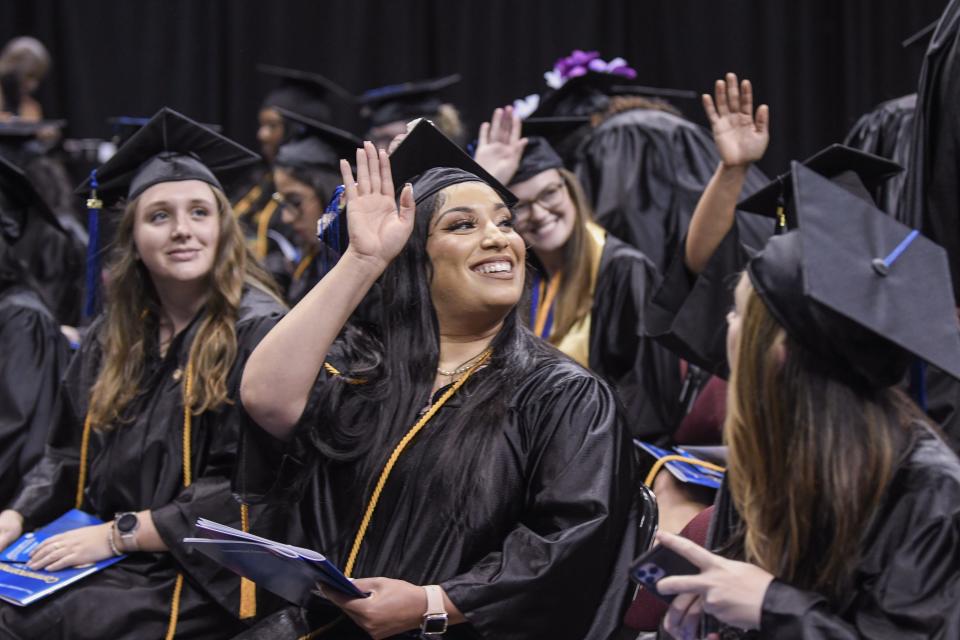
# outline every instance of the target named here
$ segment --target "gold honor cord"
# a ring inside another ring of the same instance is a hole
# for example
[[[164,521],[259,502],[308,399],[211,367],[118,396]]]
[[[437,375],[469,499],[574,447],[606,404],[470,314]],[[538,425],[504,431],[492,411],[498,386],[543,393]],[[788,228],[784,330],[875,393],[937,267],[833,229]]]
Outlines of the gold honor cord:
[[[272,198],[264,207],[260,214],[257,224],[256,242],[254,251],[257,258],[261,260],[266,258],[268,251],[268,233],[270,224],[275,213],[278,207],[278,202]]]
[[[551,279],[546,289],[546,294],[540,298],[534,325],[534,333],[539,337],[549,337],[547,336],[541,336],[549,316],[549,314],[559,290],[562,274],[558,272],[553,279]]]
[[[344,572],[347,577],[351,576],[362,543],[383,489],[390,474],[401,454],[417,434],[439,410],[466,382],[472,374],[489,360],[492,352],[488,347],[476,363],[441,396],[403,437],[394,449],[381,472],[364,514],[360,527],[356,535]],[[302,636],[297,640],[313,640],[339,624],[345,618],[341,616],[331,622]],[[334,376],[339,376],[340,372],[328,363],[324,363],[325,369]]]
[[[417,434],[449,399],[461,388],[476,370],[489,361],[492,352],[488,348],[481,358],[440,397],[416,423],[399,442],[391,454],[379,477],[366,509],[346,564],[344,573],[350,578],[356,562],[360,548],[377,505],[381,494],[392,470],[403,451]]]
[[[725,468],[708,462],[680,455],[669,455],[658,459],[651,469],[644,482],[645,485],[652,488],[652,484],[657,474],[663,467],[667,463],[673,461],[685,462],[692,465],[719,472],[725,473]]]
[[[299,281],[314,259],[316,255],[316,251],[312,251],[308,255],[303,258],[298,265],[293,275],[293,281]]]

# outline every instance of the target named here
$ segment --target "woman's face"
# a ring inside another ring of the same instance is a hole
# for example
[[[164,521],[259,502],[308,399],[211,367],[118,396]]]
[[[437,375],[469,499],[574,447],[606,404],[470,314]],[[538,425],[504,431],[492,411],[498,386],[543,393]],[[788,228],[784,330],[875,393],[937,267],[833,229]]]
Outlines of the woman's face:
[[[735,368],[736,356],[739,345],[743,314],[745,310],[751,284],[745,271],[741,276],[735,289],[734,298],[734,308],[728,312],[726,318],[728,327],[726,340],[727,358],[731,370]]]
[[[273,171],[275,187],[283,199],[282,216],[283,222],[291,226],[296,233],[301,248],[307,249],[318,244],[317,233],[317,224],[323,212],[323,206],[312,187],[296,179],[288,171],[278,168]]]
[[[257,132],[257,139],[261,147],[261,152],[263,156],[268,162],[272,162],[276,156],[278,150],[284,135],[284,122],[282,116],[275,110],[271,108],[265,108],[260,110],[258,116],[259,126]]]
[[[503,318],[520,300],[524,287],[525,249],[523,240],[513,227],[513,215],[494,190],[483,182],[467,182],[448,187],[439,193],[437,209],[430,222],[426,249],[433,268],[431,287],[432,300],[442,326],[447,322],[481,325]]]
[[[210,185],[198,180],[158,183],[144,191],[139,197],[134,217],[133,238],[137,253],[155,282],[178,283],[193,283],[208,277],[214,267],[219,240],[220,226],[218,205]]]
[[[511,190],[517,197],[519,201],[515,208],[517,229],[533,250],[548,252],[555,251],[563,247],[569,239],[576,223],[576,213],[575,206],[568,189],[559,171],[554,168],[540,173],[527,180],[511,186]]]

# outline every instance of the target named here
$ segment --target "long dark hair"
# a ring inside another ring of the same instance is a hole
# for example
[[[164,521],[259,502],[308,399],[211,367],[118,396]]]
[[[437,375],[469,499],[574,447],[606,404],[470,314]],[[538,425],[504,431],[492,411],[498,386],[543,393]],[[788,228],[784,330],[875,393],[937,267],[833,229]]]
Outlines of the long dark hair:
[[[368,482],[367,492],[399,438],[414,424],[420,411],[429,403],[439,357],[439,325],[429,292],[433,269],[426,250],[428,227],[442,191],[417,205],[415,227],[406,246],[381,277],[381,315],[376,327],[350,323],[341,334],[330,357],[349,377],[365,380],[365,384],[324,384],[315,403],[317,427],[310,432],[310,439],[322,455],[335,460],[356,462],[358,475]],[[506,316],[501,329],[491,343],[493,353],[489,364],[473,376],[457,394],[461,404],[448,425],[444,427],[443,445],[437,455],[432,482],[444,487],[445,508],[455,515],[472,491],[490,484],[490,469],[482,463],[509,410],[511,397],[521,378],[544,357],[558,352],[533,336],[519,319],[517,305]]]

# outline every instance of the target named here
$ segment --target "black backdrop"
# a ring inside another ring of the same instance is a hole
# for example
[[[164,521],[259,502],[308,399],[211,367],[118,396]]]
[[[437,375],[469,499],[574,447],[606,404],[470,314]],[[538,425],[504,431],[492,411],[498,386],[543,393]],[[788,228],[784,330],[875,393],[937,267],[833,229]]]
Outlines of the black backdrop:
[[[220,122],[227,134],[253,146],[257,106],[272,83],[253,70],[258,61],[320,71],[356,92],[379,85],[461,71],[465,81],[449,93],[473,126],[488,115],[492,107],[544,88],[542,73],[574,48],[597,49],[604,58],[626,57],[645,84],[705,91],[727,69],[753,79],[759,99],[771,105],[773,140],[762,166],[770,173],[842,137],[858,116],[881,101],[915,91],[925,43],[904,51],[899,42],[939,16],[944,0],[264,0],[0,0],[0,43],[20,33],[38,36],[51,50],[54,66],[39,95],[49,116],[67,118],[69,137],[96,137],[108,134],[105,118],[112,115],[149,115],[166,104],[205,122]],[[703,121],[699,102],[677,103],[689,117]],[[357,128],[354,114],[341,110],[341,123]]]

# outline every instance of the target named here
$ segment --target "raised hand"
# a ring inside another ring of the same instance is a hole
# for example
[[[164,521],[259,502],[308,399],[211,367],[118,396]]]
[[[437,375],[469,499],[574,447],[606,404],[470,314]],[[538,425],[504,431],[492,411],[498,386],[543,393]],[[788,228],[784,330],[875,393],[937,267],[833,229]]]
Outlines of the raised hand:
[[[520,137],[522,127],[520,119],[511,106],[495,109],[490,122],[481,123],[475,157],[476,162],[504,184],[508,184],[518,168],[527,140]]]
[[[357,149],[357,177],[355,182],[350,166],[345,160],[341,160],[341,174],[344,181],[347,208],[349,217],[349,246],[346,252],[374,265],[382,270],[398,255],[405,245],[413,229],[415,216],[415,206],[412,184],[405,185],[399,199],[399,209],[395,194],[391,168],[386,151],[376,149],[372,143],[364,142],[364,149]]]
[[[762,158],[769,141],[769,109],[767,105],[761,105],[754,115],[752,88],[750,80],[744,80],[738,84],[737,76],[733,73],[727,73],[725,79],[718,79],[715,83],[715,99],[706,94],[702,95],[703,106],[711,126],[717,150],[723,163],[728,166],[740,166],[750,164]]]

